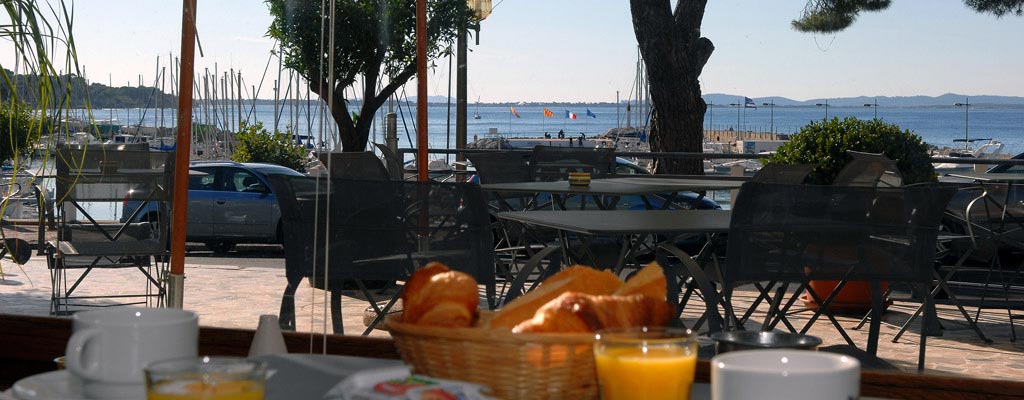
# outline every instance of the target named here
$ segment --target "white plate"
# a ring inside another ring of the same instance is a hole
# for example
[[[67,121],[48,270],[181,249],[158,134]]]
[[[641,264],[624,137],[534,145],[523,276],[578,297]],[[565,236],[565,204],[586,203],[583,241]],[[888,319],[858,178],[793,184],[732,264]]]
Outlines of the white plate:
[[[20,400],[88,400],[82,392],[78,382],[74,380],[68,371],[64,370],[58,370],[35,375],[24,378],[16,382],[12,388],[13,395]]]

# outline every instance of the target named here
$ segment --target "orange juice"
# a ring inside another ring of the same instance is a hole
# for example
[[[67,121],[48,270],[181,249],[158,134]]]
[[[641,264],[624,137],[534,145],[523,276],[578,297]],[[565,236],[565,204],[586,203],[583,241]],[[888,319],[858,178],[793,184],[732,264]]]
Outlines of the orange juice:
[[[649,400],[670,400],[689,399],[691,387],[694,380],[696,361],[696,353],[692,348],[676,346],[640,347],[609,347],[597,347],[595,354],[595,358],[602,399],[607,400],[626,399]]]
[[[147,395],[147,400],[185,400],[189,399],[216,400],[262,400],[264,396],[264,386],[262,382],[242,380],[211,382],[205,382],[197,380],[189,381],[171,381],[159,383],[149,388]]]

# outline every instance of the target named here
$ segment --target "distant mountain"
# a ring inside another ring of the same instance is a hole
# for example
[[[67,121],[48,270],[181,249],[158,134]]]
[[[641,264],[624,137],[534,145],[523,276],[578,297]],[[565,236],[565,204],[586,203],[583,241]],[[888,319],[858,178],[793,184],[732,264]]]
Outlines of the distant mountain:
[[[887,96],[869,97],[865,96],[841,98],[820,98],[801,101],[776,96],[751,98],[759,108],[765,103],[773,103],[777,106],[813,106],[817,104],[828,102],[829,106],[844,107],[862,107],[867,104],[872,104],[876,101],[879,106],[894,107],[925,107],[948,106],[969,101],[971,105],[986,106],[1024,106],[1024,97],[1014,96],[994,96],[988,95],[970,96],[959,94],[948,93],[938,96]],[[725,106],[742,102],[743,96],[737,95],[717,93],[703,95],[704,100],[718,106]]]

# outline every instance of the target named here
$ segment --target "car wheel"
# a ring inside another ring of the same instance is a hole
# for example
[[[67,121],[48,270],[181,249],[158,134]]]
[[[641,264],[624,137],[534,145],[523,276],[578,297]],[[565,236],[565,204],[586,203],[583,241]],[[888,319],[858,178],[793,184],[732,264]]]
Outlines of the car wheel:
[[[164,232],[160,230],[160,221],[159,214],[155,213],[149,213],[139,219],[139,222],[148,222],[153,224],[153,230],[158,235],[162,235],[169,234],[169,232]],[[167,254],[163,255],[156,255],[155,258],[157,262],[163,262],[161,263],[169,262],[170,258],[170,253],[171,241],[169,237],[165,239]]]
[[[220,241],[216,242],[206,242],[205,246],[212,251],[217,254],[223,254],[229,252],[235,245],[235,243],[224,241]]]

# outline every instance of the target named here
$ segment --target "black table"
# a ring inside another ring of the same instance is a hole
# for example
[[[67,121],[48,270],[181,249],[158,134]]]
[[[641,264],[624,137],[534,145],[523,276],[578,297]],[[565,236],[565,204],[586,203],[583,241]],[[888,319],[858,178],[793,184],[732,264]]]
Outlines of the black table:
[[[707,273],[699,261],[713,256],[712,235],[728,231],[732,211],[718,210],[612,210],[608,211],[523,211],[497,213],[498,218],[534,227],[554,229],[558,231],[563,254],[569,255],[568,232],[586,236],[621,236],[622,243],[615,268],[618,273],[629,258],[633,257],[638,249],[648,243],[647,238],[662,235],[669,237],[656,244],[658,248],[676,256],[686,270],[702,290],[713,290]],[[674,245],[673,238],[683,234],[705,235],[708,240],[697,254],[692,256]],[[676,279],[682,272],[677,264],[662,262],[668,282],[668,297],[679,299],[679,286]],[[506,302],[520,293],[534,267],[539,266],[540,262],[531,262],[529,267],[516,275],[510,288]],[[717,301],[711,296],[705,296],[709,310],[717,310]],[[680,314],[691,292],[687,290],[687,294],[677,305]],[[713,318],[718,312],[708,312],[709,318]],[[553,271],[540,274],[542,278]]]

